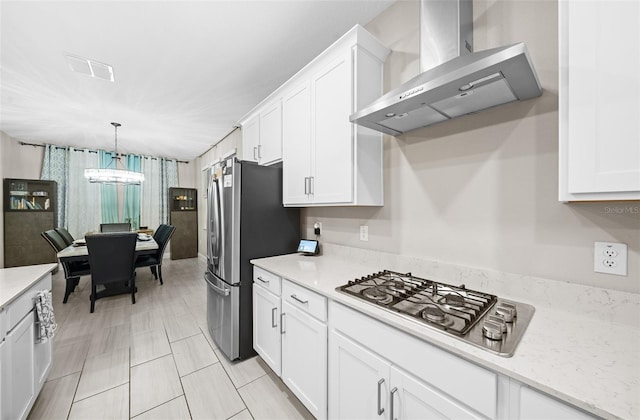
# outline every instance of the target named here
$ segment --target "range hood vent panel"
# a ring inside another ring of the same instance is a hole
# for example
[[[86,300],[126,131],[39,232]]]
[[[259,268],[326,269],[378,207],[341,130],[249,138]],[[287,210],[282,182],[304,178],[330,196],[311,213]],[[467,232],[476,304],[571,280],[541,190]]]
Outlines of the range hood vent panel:
[[[392,135],[399,135],[418,128],[441,122],[445,120],[518,100],[525,100],[542,95],[542,89],[530,58],[525,43],[512,45],[461,55],[424,72],[378,99],[363,109],[351,115],[350,120],[356,124]],[[423,7],[432,0],[426,0],[421,3]],[[468,0],[457,0],[464,3]]]

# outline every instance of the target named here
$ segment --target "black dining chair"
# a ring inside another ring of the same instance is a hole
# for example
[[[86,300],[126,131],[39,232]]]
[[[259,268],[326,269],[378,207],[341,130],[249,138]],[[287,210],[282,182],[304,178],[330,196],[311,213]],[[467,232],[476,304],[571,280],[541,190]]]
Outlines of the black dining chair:
[[[135,304],[135,251],[137,239],[137,233],[109,233],[88,235],[85,238],[87,245],[91,270],[91,303],[90,312],[94,313],[95,301],[101,297],[97,291],[97,285],[104,285],[107,289],[110,287],[130,290],[131,294],[132,304]]]
[[[154,232],[153,238],[158,245],[158,248],[154,254],[144,255],[139,255],[135,263],[136,268],[149,267],[156,280],[160,279],[160,284],[163,284],[162,271],[161,269],[162,265],[163,255],[167,244],[176,230],[175,226],[165,224],[161,224]]]
[[[54,229],[58,234],[62,237],[66,244],[68,246],[73,244],[74,240],[73,236],[69,233],[67,229],[59,227]]]
[[[61,262],[64,271],[65,279],[65,292],[63,300],[63,303],[67,303],[70,294],[75,291],[75,287],[79,284],[79,280],[81,276],[85,276],[90,274],[90,266],[88,261],[74,261],[70,262]],[[53,248],[57,253],[69,246],[61,235],[54,229],[42,232],[41,235]]]
[[[131,223],[102,223],[104,224],[100,224],[100,232],[104,233],[117,232],[130,232],[131,230]]]

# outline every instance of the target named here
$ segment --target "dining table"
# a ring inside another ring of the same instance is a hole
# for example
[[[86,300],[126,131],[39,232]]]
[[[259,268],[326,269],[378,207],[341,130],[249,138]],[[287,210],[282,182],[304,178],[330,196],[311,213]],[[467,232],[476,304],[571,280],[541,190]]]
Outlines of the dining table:
[[[80,261],[89,262],[89,253],[86,244],[83,240],[77,240],[72,244],[57,253],[57,258],[63,263],[67,262]],[[141,235],[139,235],[136,245],[135,252],[136,257],[140,255],[153,254],[158,250],[158,243],[150,236],[145,236],[143,240]],[[130,288],[124,285],[110,285],[110,286],[96,293],[98,297],[110,296],[125,293],[130,293]]]

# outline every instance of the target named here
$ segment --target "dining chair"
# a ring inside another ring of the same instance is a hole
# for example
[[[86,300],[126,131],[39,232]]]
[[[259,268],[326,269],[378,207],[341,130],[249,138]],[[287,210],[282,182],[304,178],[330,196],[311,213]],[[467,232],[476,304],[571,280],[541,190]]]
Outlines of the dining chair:
[[[165,224],[161,224],[154,233],[153,238],[158,245],[158,248],[154,254],[144,255],[140,255],[136,260],[136,268],[149,267],[156,280],[160,279],[160,284],[163,284],[162,271],[161,269],[162,265],[163,255],[167,244],[176,230],[175,226]]]
[[[74,261],[70,262],[61,262],[64,271],[65,279],[65,292],[63,302],[65,304],[67,303],[69,295],[75,291],[75,287],[79,284],[79,280],[81,276],[85,276],[90,274],[90,268],[89,261]],[[57,253],[69,246],[61,235],[54,229],[42,232],[41,235],[53,248]]]
[[[90,312],[94,313],[95,301],[100,297],[97,292],[97,285],[121,287],[127,286],[131,293],[132,304],[135,304],[135,250],[137,238],[137,234],[132,232],[122,233],[92,234],[85,237],[87,245],[91,270],[91,283],[92,289],[90,298],[91,302]]]
[[[127,232],[131,231],[131,223],[103,223],[105,224],[100,224],[100,232],[104,233],[115,232]]]
[[[73,244],[74,240],[73,236],[69,233],[67,229],[59,227],[54,229],[58,234],[62,237],[66,244],[68,246]]]

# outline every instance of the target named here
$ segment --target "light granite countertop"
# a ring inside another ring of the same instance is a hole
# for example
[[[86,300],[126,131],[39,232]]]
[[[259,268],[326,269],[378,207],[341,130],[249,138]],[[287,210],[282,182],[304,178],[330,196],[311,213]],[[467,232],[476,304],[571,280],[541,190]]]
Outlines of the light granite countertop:
[[[21,295],[46,274],[54,270],[58,264],[44,264],[0,269],[0,310],[9,304]]]
[[[317,292],[480,365],[508,376],[601,417],[631,419],[640,418],[640,298],[637,294],[614,291],[543,279],[447,264],[333,245],[325,245],[322,256],[306,256],[295,254],[251,260],[255,265]],[[337,292],[335,288],[352,280],[385,269],[406,272],[446,283],[458,285],[464,283],[467,287],[533,305],[536,311],[513,357],[505,358],[475,347],[445,333]]]

